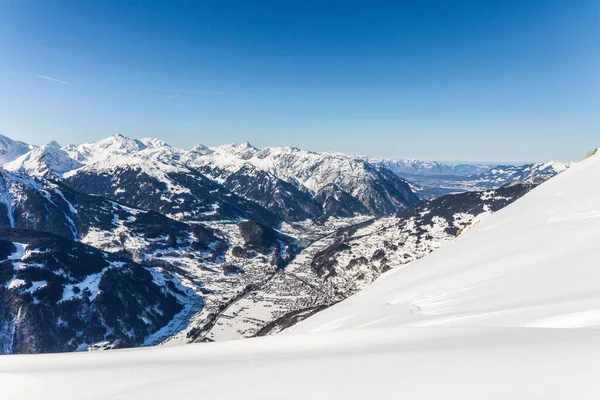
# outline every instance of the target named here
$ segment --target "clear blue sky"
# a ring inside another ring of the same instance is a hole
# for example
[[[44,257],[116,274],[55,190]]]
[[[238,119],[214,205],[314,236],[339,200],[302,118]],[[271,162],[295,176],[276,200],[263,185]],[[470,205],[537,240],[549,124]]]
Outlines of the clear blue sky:
[[[266,145],[290,145],[316,150],[332,150],[375,156],[454,160],[518,161],[580,159],[590,148],[600,145],[600,4],[599,0],[430,1],[426,0],[400,1],[176,1],[0,0],[0,134],[40,145],[54,138],[62,144],[93,140],[119,132],[130,137],[157,136],[176,146],[190,147],[199,142],[210,145],[247,140],[259,147]]]

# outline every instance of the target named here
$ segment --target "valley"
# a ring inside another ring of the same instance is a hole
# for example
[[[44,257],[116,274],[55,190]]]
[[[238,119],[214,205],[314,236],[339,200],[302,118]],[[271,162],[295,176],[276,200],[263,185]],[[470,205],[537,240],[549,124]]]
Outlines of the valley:
[[[175,148],[158,139],[134,139],[116,135],[95,142],[61,147],[55,142],[39,147],[2,139],[8,159],[0,172],[1,182],[0,223],[7,246],[24,246],[25,252],[1,262],[5,281],[0,287],[2,332],[5,353],[63,351],[229,340],[275,334],[361,291],[390,270],[401,268],[450,242],[485,216],[506,206],[566,167],[555,163],[506,168],[409,162],[386,163],[397,169],[396,174],[384,164],[340,153],[317,153],[294,148],[255,148],[248,143],[212,147],[198,146],[189,151]],[[128,288],[141,309],[155,310],[164,317],[131,316],[131,306],[117,301],[97,317],[86,310],[99,305],[93,290],[82,297],[64,300],[59,307],[43,294],[52,280],[61,283],[54,291],[83,290],[92,281],[101,286],[103,295],[122,300],[126,294],[106,275],[83,274],[66,280],[60,276],[77,266],[61,260],[56,267],[50,258],[33,263],[25,255],[34,250],[36,237],[46,234],[91,247],[123,265],[134,263],[151,275],[134,274]],[[431,184],[438,174],[461,174],[467,181],[477,174],[480,185],[455,187],[456,193],[430,198],[418,198],[420,183]],[[20,342],[13,339],[36,330],[39,323],[58,326],[54,347],[47,347],[44,341]],[[153,303],[157,295],[169,299],[169,315]],[[78,327],[91,317],[98,328],[90,332]],[[407,180],[399,175],[401,166],[422,179]],[[77,322],[65,322],[68,308]],[[23,319],[23,309],[37,316]],[[155,293],[148,298],[149,283]],[[125,319],[132,328],[122,329]],[[45,268],[43,276],[34,271]]]

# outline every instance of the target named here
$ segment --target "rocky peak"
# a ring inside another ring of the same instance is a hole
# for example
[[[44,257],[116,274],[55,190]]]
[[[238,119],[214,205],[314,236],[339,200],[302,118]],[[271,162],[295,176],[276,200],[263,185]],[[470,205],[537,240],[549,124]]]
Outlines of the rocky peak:
[[[61,147],[61,146],[58,142],[54,141],[49,141],[45,146],[49,148],[53,148],[60,149]]]
[[[210,149],[206,146],[202,144],[197,144],[190,152],[194,153],[198,155],[208,155],[213,153],[213,150]]]

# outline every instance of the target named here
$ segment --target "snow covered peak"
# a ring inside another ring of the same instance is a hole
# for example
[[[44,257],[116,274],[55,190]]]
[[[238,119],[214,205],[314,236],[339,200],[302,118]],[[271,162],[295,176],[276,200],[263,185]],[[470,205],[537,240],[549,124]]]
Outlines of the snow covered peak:
[[[237,146],[241,149],[252,149],[256,150],[256,148],[255,147],[251,145],[249,141],[245,141],[240,144]]]
[[[51,147],[59,149],[62,147],[58,142],[54,141],[50,141],[44,146],[49,147]]]
[[[329,184],[333,183],[348,191],[358,189],[354,184],[364,180],[368,170],[365,166],[365,161],[340,153],[319,153],[300,149],[293,147],[266,147],[259,150],[252,146],[247,142],[240,144],[230,144],[212,147],[208,149],[204,147],[194,149],[185,156],[189,164],[196,167],[205,166],[217,167],[222,170],[234,172],[243,167],[252,167],[272,174],[278,178],[290,182],[295,182],[315,193]]]
[[[548,179],[556,175],[565,171],[573,165],[573,163],[566,163],[549,161],[544,163],[535,163],[518,166],[498,166],[494,167],[482,174],[470,176],[470,178],[486,182],[494,182],[499,185],[503,185],[512,181],[518,180],[524,182],[532,181],[536,179]]]
[[[227,156],[245,160],[249,159],[255,156],[259,151],[258,149],[254,147],[247,141],[240,144],[227,144],[219,146],[211,147],[211,150],[224,156]]]
[[[202,144],[196,144],[198,145],[194,146],[190,152],[199,155],[208,155],[214,152],[212,150],[208,147]]]
[[[69,154],[71,158],[89,166],[93,166],[100,169],[109,169],[116,166],[123,165],[139,165],[145,163],[150,163],[157,162],[170,164],[178,162],[181,154],[185,153],[185,151],[174,148],[168,145],[165,141],[155,138],[132,139],[119,134],[117,134],[94,142],[86,143],[78,146],[72,145],[66,146],[62,149]]]
[[[68,153],[55,145],[52,142],[47,145],[36,148],[12,161],[2,167],[7,170],[35,177],[42,177],[56,179],[60,179],[63,173],[79,168],[83,165],[70,157]]]
[[[118,154],[122,155],[135,153],[147,148],[148,146],[139,140],[126,137],[120,134],[115,135],[92,142],[85,143],[81,145],[68,145],[63,148],[73,159],[83,163],[88,163],[107,158],[114,154]]]
[[[139,140],[139,141],[145,145],[147,147],[157,148],[166,147],[170,147],[166,142],[160,139],[156,138],[143,138]]]
[[[558,174],[559,173],[566,171],[572,164],[573,163],[565,163],[561,162],[549,161],[549,162],[534,164],[532,165],[532,169],[538,171],[552,171]]]
[[[1,165],[13,160],[35,148],[36,146],[19,141],[14,140],[0,134],[0,165]]]
[[[348,198],[353,198],[356,208],[366,209],[376,215],[398,211],[419,201],[403,180],[389,171],[385,172],[369,164],[365,160],[341,153],[321,153],[299,149],[294,147],[266,147],[259,150],[246,143],[238,145],[233,144],[211,147],[211,153],[192,151],[183,156],[190,167],[212,171],[207,173],[217,182],[225,182],[228,177],[243,170],[245,175],[252,175],[254,170],[262,171],[301,190],[320,198],[319,193],[326,188],[334,187]]]
[[[115,134],[113,136],[99,140],[99,141],[89,144],[91,148],[92,147],[96,147],[100,149],[109,149],[115,151],[134,152],[142,150],[148,147],[142,141],[123,136],[122,134]]]

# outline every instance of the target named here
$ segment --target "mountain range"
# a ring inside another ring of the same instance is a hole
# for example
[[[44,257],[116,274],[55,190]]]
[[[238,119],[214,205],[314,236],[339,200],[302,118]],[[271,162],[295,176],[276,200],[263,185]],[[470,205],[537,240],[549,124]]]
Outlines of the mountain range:
[[[411,183],[411,189],[423,199],[431,199],[442,195],[467,191],[492,189],[518,181],[531,183],[536,181],[539,183],[564,171],[570,167],[571,163],[554,162],[532,163],[517,165],[471,164],[447,164],[435,162],[415,160],[400,160],[372,159],[371,162],[384,166]]]
[[[501,209],[568,166],[552,163],[517,167],[455,166],[410,162],[413,171],[424,168],[423,177],[434,177],[438,170],[480,182],[465,191],[428,199],[421,185],[407,180],[382,163],[339,153],[319,153],[288,147],[256,148],[247,143],[209,147],[199,145],[189,151],[172,147],[158,139],[134,139],[116,135],[95,142],[61,147],[55,142],[37,147],[2,137],[5,163],[0,171],[0,243],[5,250],[0,255],[0,333],[2,353],[33,353],[194,342],[271,335],[362,290],[388,271],[418,259],[467,231],[481,216]]]
[[[201,342],[230,338],[248,331],[251,323],[301,298],[307,305],[318,290],[327,295],[327,286],[312,287],[316,279],[326,277],[325,284],[358,267],[365,271],[404,259],[405,249],[441,234],[454,235],[438,250],[415,261],[393,266],[384,276],[345,299],[315,308],[306,307],[275,321],[256,333],[276,336],[172,347],[173,339],[162,346],[134,351],[18,357],[6,357],[0,365],[1,392],[10,398],[80,399],[83,392],[115,399],[181,397],[199,392],[211,398],[227,399],[276,397],[281,398],[396,398],[400,393],[413,398],[514,398],[515,394],[537,399],[595,398],[599,390],[597,374],[600,340],[597,331],[600,322],[597,271],[600,209],[600,159],[594,150],[586,160],[542,184],[517,182],[494,190],[447,195],[395,214],[346,226],[312,243],[324,242],[307,255],[302,252],[260,286],[253,287],[219,310],[210,323],[208,335],[201,328],[189,332],[188,338]],[[40,271],[58,271],[68,289],[62,291],[61,304],[76,296],[87,297],[89,314],[130,329],[130,339],[144,334],[136,319],[125,320],[105,311],[119,309],[112,301],[120,292],[134,314],[148,320],[146,330],[161,323],[160,317],[179,310],[170,299],[177,299],[178,286],[158,292],[143,267],[122,261],[75,242],[55,243],[56,237],[41,233],[36,241],[11,229],[2,232],[1,253],[22,277],[10,281],[8,292],[46,307],[47,299],[58,299],[58,291],[38,284],[27,286],[23,265],[45,262],[55,256],[103,258],[104,276],[98,286],[89,281],[81,296],[72,286],[85,274],[99,274],[66,261],[60,269],[50,266]],[[252,245],[277,237],[277,233],[251,223],[241,228]],[[284,293],[275,282],[283,276],[297,284],[299,291]],[[90,346],[91,350],[121,345],[117,339]],[[23,341],[23,333],[12,333],[12,346]],[[136,305],[140,299],[154,306],[143,309]],[[103,328],[91,322],[86,332]],[[236,331],[225,326],[233,317]],[[279,302],[266,303],[278,295]]]

